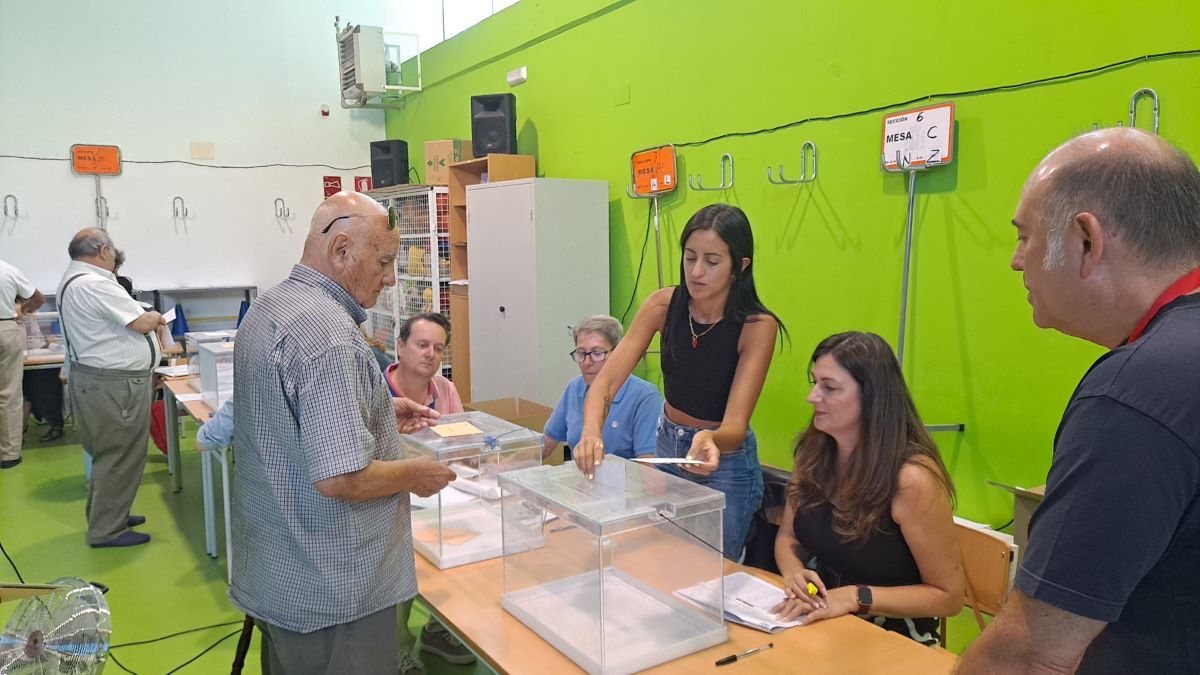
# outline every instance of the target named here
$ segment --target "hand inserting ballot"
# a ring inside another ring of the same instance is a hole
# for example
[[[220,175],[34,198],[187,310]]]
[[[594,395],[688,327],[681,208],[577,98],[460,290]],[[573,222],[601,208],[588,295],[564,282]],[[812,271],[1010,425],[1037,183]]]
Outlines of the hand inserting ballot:
[[[574,460],[577,467],[589,480],[594,478],[596,467],[600,465],[605,455],[604,442],[597,436],[584,435],[572,450]]]

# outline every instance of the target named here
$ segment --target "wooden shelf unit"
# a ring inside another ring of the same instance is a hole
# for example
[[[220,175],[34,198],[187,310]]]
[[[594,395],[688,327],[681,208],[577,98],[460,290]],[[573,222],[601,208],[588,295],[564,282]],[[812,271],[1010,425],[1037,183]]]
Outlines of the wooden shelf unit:
[[[534,177],[536,166],[535,157],[531,155],[489,154],[483,157],[449,164],[450,279],[455,280],[468,279],[466,186],[482,183],[485,173],[489,183]],[[456,387],[464,401],[471,400],[469,321],[469,287],[452,286],[450,307],[453,338],[450,343],[451,361],[454,365],[453,378]]]

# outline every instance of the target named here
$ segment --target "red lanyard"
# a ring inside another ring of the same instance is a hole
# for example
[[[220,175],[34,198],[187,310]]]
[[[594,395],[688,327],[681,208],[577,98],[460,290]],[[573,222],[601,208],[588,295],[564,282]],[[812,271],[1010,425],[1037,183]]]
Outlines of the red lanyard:
[[[1180,278],[1164,291],[1155,301],[1149,310],[1138,323],[1129,337],[1125,344],[1132,343],[1141,337],[1148,325],[1164,306],[1180,297],[1191,293],[1200,288],[1200,268],[1197,268]]]

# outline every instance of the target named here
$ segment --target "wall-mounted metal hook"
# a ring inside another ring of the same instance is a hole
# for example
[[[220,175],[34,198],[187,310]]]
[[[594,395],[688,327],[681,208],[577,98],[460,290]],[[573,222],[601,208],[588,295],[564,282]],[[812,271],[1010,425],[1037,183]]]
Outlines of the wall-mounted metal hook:
[[[715,187],[706,187],[702,186],[701,177],[697,174],[695,175],[689,174],[688,179],[689,187],[694,190],[703,191],[715,191],[731,189],[734,184],[734,162],[731,154],[726,153],[721,156],[721,184]]]
[[[290,217],[290,210],[286,205],[285,200],[281,197],[277,197],[274,201],[276,218],[282,219],[286,219]]]
[[[173,219],[176,235],[178,232],[178,225],[181,220],[183,224],[185,235],[189,233],[188,230],[187,220],[189,213],[184,200],[181,196],[175,196],[172,201]]]
[[[3,199],[3,215],[7,217],[20,218],[18,200],[16,196],[11,194],[6,194]],[[9,201],[11,200],[13,205],[11,214],[9,210]]]
[[[1159,128],[1159,121],[1160,107],[1159,98],[1155,90],[1151,88],[1143,88],[1134,92],[1130,100],[1128,122],[1129,127],[1134,127],[1136,120],[1136,108],[1138,100],[1143,96],[1150,96],[1153,104],[1153,133],[1157,135]]]
[[[794,180],[789,180],[784,177],[782,163],[778,168],[779,178],[775,179],[772,175],[772,171],[770,166],[767,167],[767,178],[770,183],[779,185],[790,184],[799,184],[811,182],[816,179],[818,170],[818,159],[816,145],[811,141],[807,141],[801,145],[801,178]],[[811,175],[808,171],[808,162],[811,154],[813,166]]]

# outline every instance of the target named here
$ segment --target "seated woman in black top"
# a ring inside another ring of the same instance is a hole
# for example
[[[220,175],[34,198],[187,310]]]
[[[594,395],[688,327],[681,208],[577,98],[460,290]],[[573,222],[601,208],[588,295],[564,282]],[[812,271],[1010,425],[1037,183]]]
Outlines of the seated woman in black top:
[[[807,399],[814,406],[813,420],[797,442],[788,497],[776,542],[776,560],[784,580],[786,598],[773,610],[786,620],[803,615],[806,623],[853,613],[925,644],[937,643],[937,617],[953,615],[961,609],[965,582],[951,508],[953,487],[936,447],[920,420],[892,350],[880,336],[867,333],[841,333],[822,340],[813,354],[809,374],[814,386]]]

